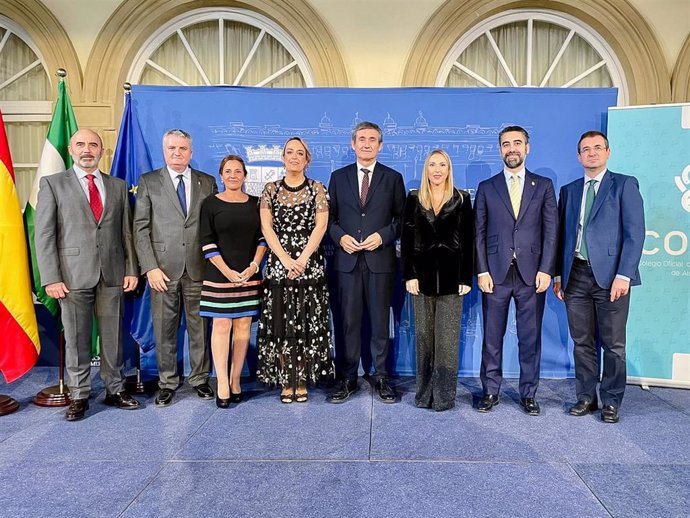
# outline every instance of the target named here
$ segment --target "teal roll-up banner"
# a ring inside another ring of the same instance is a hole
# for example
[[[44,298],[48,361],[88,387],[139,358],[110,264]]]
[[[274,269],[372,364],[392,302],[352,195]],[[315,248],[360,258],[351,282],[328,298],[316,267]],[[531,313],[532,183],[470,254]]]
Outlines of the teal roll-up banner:
[[[671,105],[613,108],[609,110],[608,135],[612,152],[608,167],[614,171],[632,175],[638,178],[645,205],[646,225],[646,238],[640,269],[642,285],[633,288],[627,338],[628,382],[639,382],[643,384],[690,388],[690,335],[687,330],[690,319],[690,104]]]

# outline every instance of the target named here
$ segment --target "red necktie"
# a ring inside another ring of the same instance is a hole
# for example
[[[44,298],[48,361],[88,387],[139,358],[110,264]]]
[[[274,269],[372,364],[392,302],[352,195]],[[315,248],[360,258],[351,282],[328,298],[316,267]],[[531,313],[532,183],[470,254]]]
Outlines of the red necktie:
[[[94,180],[95,176],[92,174],[87,174],[86,177],[88,181],[89,203],[95,219],[97,222],[100,221],[103,209],[102,201],[97,187]]]
[[[370,171],[365,168],[361,168],[363,175],[362,183],[361,187],[360,200],[361,208],[365,205],[367,198],[369,186],[369,175]]]

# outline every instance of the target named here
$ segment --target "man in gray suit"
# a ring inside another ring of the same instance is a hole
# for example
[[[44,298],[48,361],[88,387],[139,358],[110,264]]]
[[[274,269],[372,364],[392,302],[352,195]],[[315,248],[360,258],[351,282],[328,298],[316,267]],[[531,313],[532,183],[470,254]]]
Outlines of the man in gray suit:
[[[199,242],[201,202],[208,196],[217,192],[215,178],[189,167],[192,154],[192,138],[186,131],[176,129],[166,132],[163,138],[163,149],[166,167],[142,175],[139,180],[134,221],[135,244],[142,271],[146,274],[151,290],[151,304],[155,336],[160,389],[155,401],[158,406],[170,405],[179,382],[177,367],[177,333],[180,321],[180,300],[184,304],[189,343],[189,356],[191,371],[188,381],[202,399],[213,399],[214,393],[208,383],[210,359],[206,341],[206,324],[199,314],[199,310],[204,269],[204,260]]]
[[[125,181],[102,173],[97,167],[103,151],[101,137],[90,129],[76,131],[70,140],[69,151],[75,165],[65,172],[43,177],[40,182],[35,229],[37,256],[42,283],[48,295],[59,300],[65,337],[65,360],[71,403],[66,413],[68,422],[84,418],[90,392],[90,359],[93,316],[95,311],[101,342],[101,373],[106,389],[105,404],[123,409],[136,409],[140,403],[124,392],[123,378],[122,323],[124,309],[123,293],[136,289],[138,272],[132,234],[131,215]]]

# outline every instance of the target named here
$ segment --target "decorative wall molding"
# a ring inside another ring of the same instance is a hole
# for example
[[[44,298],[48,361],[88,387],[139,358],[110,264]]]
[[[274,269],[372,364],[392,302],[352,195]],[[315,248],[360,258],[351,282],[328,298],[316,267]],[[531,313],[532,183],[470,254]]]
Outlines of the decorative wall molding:
[[[688,35],[681,49],[676,61],[672,75],[671,83],[672,97],[673,102],[690,102],[690,35]]]

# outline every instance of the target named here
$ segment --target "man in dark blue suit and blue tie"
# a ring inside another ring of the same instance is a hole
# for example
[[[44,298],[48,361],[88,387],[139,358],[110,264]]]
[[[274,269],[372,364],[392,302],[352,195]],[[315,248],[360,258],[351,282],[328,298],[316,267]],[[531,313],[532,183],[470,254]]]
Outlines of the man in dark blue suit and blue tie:
[[[520,371],[519,388],[521,406],[528,415],[539,415],[540,408],[535,398],[539,380],[541,351],[541,332],[546,292],[554,272],[557,241],[557,212],[554,188],[551,180],[526,170],[524,162],[529,150],[529,137],[526,130],[518,126],[507,126],[499,133],[499,148],[505,166],[502,172],[480,183],[475,196],[475,219],[478,286],[482,292],[483,326],[484,335],[480,375],[484,395],[476,408],[482,412],[489,412],[499,401],[499,394],[502,381],[502,352],[511,298],[515,302]]]
[[[560,236],[554,292],[560,300],[565,300],[570,332],[574,345],[577,403],[568,411],[573,416],[583,416],[598,408],[596,389],[599,378],[599,355],[596,341],[597,335],[603,349],[603,373],[600,389],[602,408],[601,419],[612,424],[619,420],[619,408],[623,397],[626,381],[626,328],[630,300],[629,287],[640,284],[639,267],[645,236],[644,207],[636,178],[607,170],[607,162],[610,155],[609,143],[605,135],[597,131],[588,131],[582,135],[578,143],[578,158],[584,169],[584,177],[562,187],[559,195]]]
[[[337,273],[338,295],[342,317],[345,358],[340,362],[342,383],[330,397],[333,403],[345,402],[357,389],[357,381],[361,352],[362,309],[367,308],[371,325],[371,338],[370,347],[374,368],[375,389],[381,401],[393,404],[397,395],[388,383],[386,366],[389,344],[389,313],[393,292],[396,266],[395,243],[400,234],[405,198],[404,182],[400,173],[378,162],[377,157],[383,146],[382,131],[375,123],[361,121],[352,132],[352,146],[358,161],[333,172],[329,182],[329,234],[335,246],[334,268]]]

